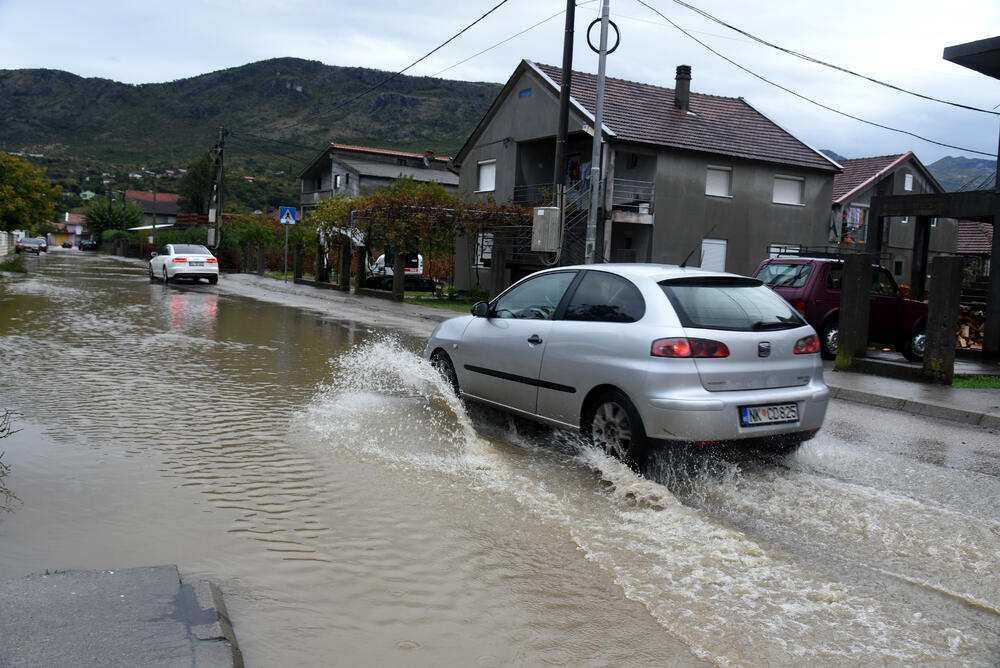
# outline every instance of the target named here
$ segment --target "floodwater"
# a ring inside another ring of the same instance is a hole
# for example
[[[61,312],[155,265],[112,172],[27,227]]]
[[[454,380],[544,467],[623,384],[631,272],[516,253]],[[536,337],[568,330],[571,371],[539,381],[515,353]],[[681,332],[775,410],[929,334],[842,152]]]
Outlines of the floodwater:
[[[678,451],[656,455],[642,477],[572,438],[457,403],[420,355],[422,340],[275,304],[220,294],[215,286],[150,284],[142,266],[73,250],[29,259],[29,275],[0,275],[0,409],[16,410],[18,432],[0,441],[7,473],[0,481],[16,498],[0,497],[0,579],[57,569],[107,569],[176,563],[187,580],[209,579],[221,584],[248,665],[568,666],[733,665],[997,665],[1000,661],[1000,454],[997,433],[834,402],[822,434],[789,458]]]

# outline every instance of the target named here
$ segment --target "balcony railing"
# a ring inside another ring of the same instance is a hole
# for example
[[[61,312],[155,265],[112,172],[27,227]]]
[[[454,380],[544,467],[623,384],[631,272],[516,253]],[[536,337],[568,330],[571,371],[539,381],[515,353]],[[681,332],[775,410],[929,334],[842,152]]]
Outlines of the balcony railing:
[[[654,190],[654,182],[618,178],[614,178],[613,185],[612,208],[616,210],[630,211],[645,214],[653,214]]]

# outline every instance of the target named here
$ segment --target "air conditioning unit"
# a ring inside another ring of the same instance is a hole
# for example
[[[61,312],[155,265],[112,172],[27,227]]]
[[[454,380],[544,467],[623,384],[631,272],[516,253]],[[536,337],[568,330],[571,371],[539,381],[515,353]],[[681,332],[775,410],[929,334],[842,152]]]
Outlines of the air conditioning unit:
[[[560,209],[556,207],[534,207],[532,239],[531,250],[537,252],[557,252],[560,246],[561,224]]]

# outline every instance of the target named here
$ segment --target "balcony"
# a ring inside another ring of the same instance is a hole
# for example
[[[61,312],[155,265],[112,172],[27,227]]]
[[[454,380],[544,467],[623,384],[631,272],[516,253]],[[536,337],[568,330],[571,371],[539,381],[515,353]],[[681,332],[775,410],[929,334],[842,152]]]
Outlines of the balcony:
[[[612,206],[613,211],[623,211],[646,215],[653,214],[654,190],[654,182],[618,178],[613,179]]]

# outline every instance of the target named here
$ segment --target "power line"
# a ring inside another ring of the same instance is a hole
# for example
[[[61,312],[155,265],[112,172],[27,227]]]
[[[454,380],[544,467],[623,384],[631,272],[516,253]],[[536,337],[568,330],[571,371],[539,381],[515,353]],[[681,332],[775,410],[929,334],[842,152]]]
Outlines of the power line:
[[[680,5],[716,23],[763,45],[804,60],[836,70],[903,93],[923,99],[948,105],[967,110],[994,115],[1000,115],[1000,112],[989,110],[949,101],[909,90],[853,71],[818,59],[787,48],[776,45],[728,23],[716,17],[701,9],[681,0],[671,0],[676,4]]]
[[[844,112],[814,100],[766,78],[729,58],[697,38],[643,0],[634,0],[639,4],[654,12],[676,29],[715,55],[750,75],[766,83],[816,106],[831,112],[874,127],[907,135],[935,145],[990,157],[995,157],[995,154],[985,152],[949,144],[930,139],[906,130],[891,127]]]

